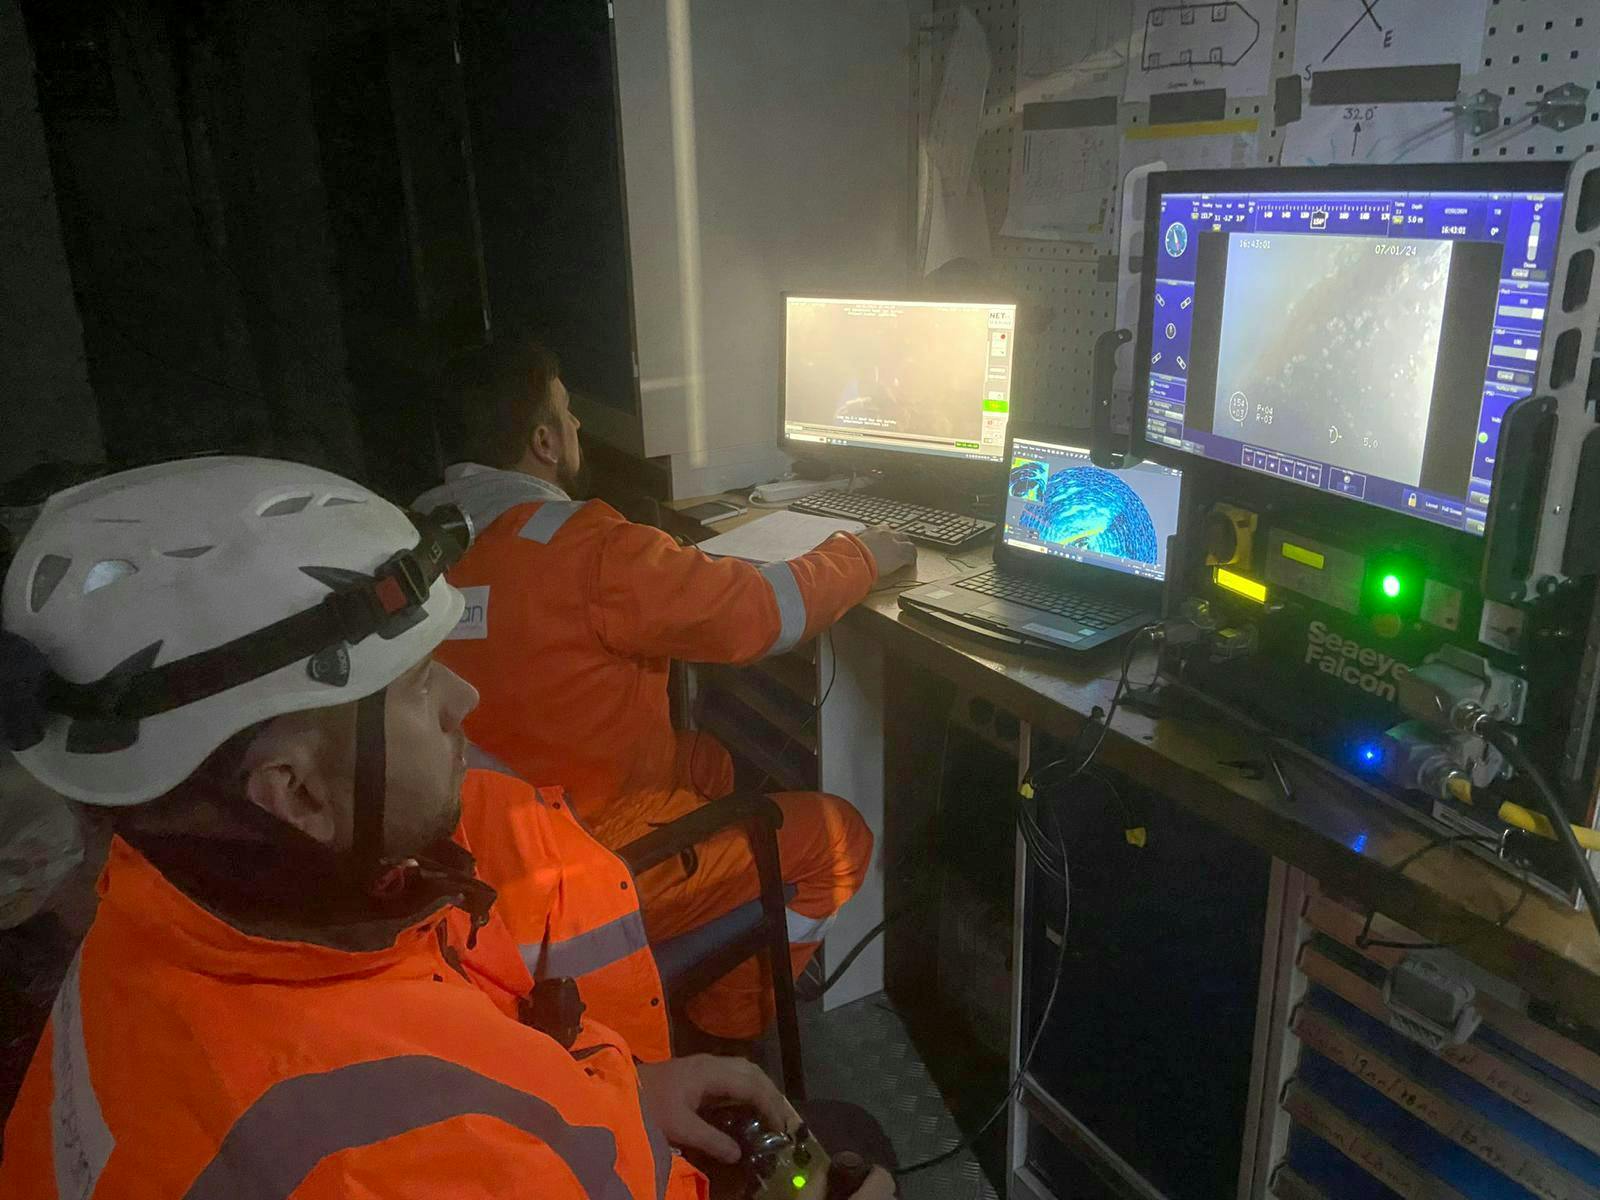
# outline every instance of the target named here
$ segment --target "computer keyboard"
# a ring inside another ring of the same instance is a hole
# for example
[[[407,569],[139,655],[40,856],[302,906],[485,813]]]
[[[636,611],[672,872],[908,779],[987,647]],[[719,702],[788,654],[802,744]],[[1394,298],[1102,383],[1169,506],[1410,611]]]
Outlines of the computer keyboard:
[[[1049,585],[1014,573],[1003,573],[997,569],[959,581],[955,586],[1039,609],[1078,622],[1086,628],[1101,629],[1108,628],[1133,615],[1137,609],[1112,601],[1082,593],[1063,591],[1059,585]]]
[[[943,548],[956,548],[981,539],[995,529],[993,522],[948,511],[842,489],[827,489],[796,500],[789,507],[795,512],[889,526],[919,542]]]

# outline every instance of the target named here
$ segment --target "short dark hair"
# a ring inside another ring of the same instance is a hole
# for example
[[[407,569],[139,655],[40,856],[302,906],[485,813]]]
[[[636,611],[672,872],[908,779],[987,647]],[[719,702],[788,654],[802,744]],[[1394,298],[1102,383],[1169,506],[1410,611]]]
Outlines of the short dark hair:
[[[557,355],[541,344],[532,340],[501,339],[452,361],[445,370],[442,389],[445,413],[455,413],[458,435],[455,439],[460,459],[502,469],[516,466],[538,425],[552,425],[557,418],[552,403],[553,385],[561,374]]]

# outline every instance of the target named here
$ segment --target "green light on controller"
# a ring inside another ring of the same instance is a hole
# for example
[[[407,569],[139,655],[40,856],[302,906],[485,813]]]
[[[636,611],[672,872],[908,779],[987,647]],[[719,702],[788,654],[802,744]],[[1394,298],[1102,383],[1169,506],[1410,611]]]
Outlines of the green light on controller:
[[[807,1182],[807,1177],[798,1173],[792,1177],[791,1182],[793,1186],[797,1191],[803,1189]]]
[[[1402,589],[1402,582],[1396,574],[1386,574],[1381,581],[1381,588],[1384,595],[1390,598],[1398,598]]]

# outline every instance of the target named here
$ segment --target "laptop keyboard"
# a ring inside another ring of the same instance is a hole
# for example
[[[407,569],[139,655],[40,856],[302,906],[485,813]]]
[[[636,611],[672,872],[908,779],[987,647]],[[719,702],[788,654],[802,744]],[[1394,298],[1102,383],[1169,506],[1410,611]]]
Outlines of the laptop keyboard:
[[[1059,585],[1048,584],[1023,576],[993,569],[973,577],[962,580],[954,586],[1042,610],[1079,623],[1082,627],[1098,630],[1108,628],[1135,614],[1139,609],[1081,592],[1066,591]]]

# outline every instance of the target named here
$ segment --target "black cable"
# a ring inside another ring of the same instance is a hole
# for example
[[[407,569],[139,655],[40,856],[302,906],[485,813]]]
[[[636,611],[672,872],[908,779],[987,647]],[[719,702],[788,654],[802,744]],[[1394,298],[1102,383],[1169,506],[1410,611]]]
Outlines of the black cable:
[[[1069,783],[1089,767],[1098,753],[1103,743],[1129,685],[1129,675],[1134,654],[1140,639],[1160,628],[1160,622],[1151,622],[1134,631],[1124,649],[1118,681],[1108,708],[1099,719],[1099,729],[1094,743],[1080,760],[1074,761],[1077,747],[1086,729],[1092,728],[1098,709],[1094,710],[1076,732],[1066,752],[1037,770],[1031,771],[1025,783],[1029,784],[1036,790],[1043,787],[1060,785],[1046,783],[1045,776],[1050,772],[1068,765],[1072,768],[1060,784]]]
[[[1403,941],[1371,938],[1370,933],[1377,911],[1369,909],[1360,932],[1356,936],[1356,946],[1361,949],[1372,947],[1402,950],[1428,950],[1453,949],[1469,943],[1487,930],[1476,930],[1459,939],[1448,941]],[[1494,840],[1477,834],[1453,834],[1439,836],[1401,859],[1391,870],[1402,875],[1408,867],[1428,854],[1446,847],[1466,843],[1477,844],[1493,850],[1498,848]],[[1503,929],[1520,912],[1530,893],[1531,886],[1527,871],[1519,867],[1522,885],[1516,902],[1489,929]]]
[[[864,950],[889,927],[911,912],[918,911],[930,898],[930,893],[925,892],[912,897],[884,916],[882,920],[859,939],[825,978],[814,996],[819,997],[835,985]],[[938,782],[934,805],[936,813],[942,809],[944,782],[953,718],[947,710],[945,720],[937,777]],[[932,897],[937,895],[937,883],[930,890]]]
[[[814,994],[808,993],[808,999],[818,998],[832,988],[876,938],[907,915],[921,910],[929,898],[925,895],[917,895],[889,913],[862,937],[844,956],[827,976]]]
[[[892,1169],[891,1174],[898,1179],[942,1164],[971,1149],[1006,1112],[1020,1090],[1037,1050],[1050,1023],[1064,977],[1067,958],[1067,937],[1070,920],[1070,881],[1063,881],[1063,909],[1059,945],[1052,984],[1036,1030],[1018,1067],[1016,1078],[994,1110],[980,1126],[949,1149],[916,1163]],[[1057,844],[1064,870],[1067,857],[1066,845],[1057,821]]]
[[[1068,784],[1088,770],[1101,746],[1128,687],[1132,661],[1139,639],[1159,628],[1159,623],[1151,623],[1135,631],[1125,646],[1117,685],[1108,709],[1102,714],[1097,707],[1075,733],[1065,752],[1050,762],[1031,772],[1024,781],[1018,811],[1019,829],[1041,872],[1061,886],[1067,884],[1064,859],[1060,864],[1046,843],[1047,837],[1027,807],[1030,791],[1042,799],[1045,791]],[[1080,759],[1077,755],[1078,744],[1098,719],[1099,727],[1094,744]],[[1063,767],[1071,767],[1068,775],[1057,783],[1046,780],[1049,773]],[[1127,815],[1126,804],[1109,780],[1100,781],[1110,788]]]
[[[1063,887],[1067,882],[1063,866],[1053,850],[1047,847],[1047,836],[1032,815],[1026,809],[1025,802],[1018,815],[1019,830],[1027,849],[1035,860],[1035,865],[1040,873]]]
[[[1141,627],[1132,634],[1124,650],[1119,680],[1095,741],[1081,762],[1068,777],[1068,781],[1078,776],[1093,762],[1102,746],[1128,687],[1132,659],[1140,639],[1158,629],[1161,625],[1157,621]]]
[[[1596,929],[1600,934],[1600,888],[1585,852],[1577,841],[1561,800],[1540,769],[1507,729],[1492,720],[1483,722],[1478,732],[1492,745],[1502,753],[1515,769],[1522,773],[1533,783],[1535,793],[1551,825],[1555,838],[1566,850],[1577,872],[1579,888]]]
[[[1065,973],[1068,928],[1070,921],[1070,873],[1067,849],[1060,819],[1055,819],[1055,840],[1060,862],[1060,875],[1046,867],[1047,856],[1036,864],[1042,873],[1057,880],[1063,891],[1063,912],[1061,934],[1052,986],[1036,1030],[1018,1067],[1017,1076],[995,1109],[980,1126],[948,1150],[916,1163],[894,1169],[891,1173],[900,1178],[940,1165],[971,1149],[984,1134],[1004,1115],[1020,1089],[1051,1019]],[[1151,623],[1135,631],[1124,651],[1118,683],[1103,719],[1094,745],[1057,787],[1070,783],[1089,767],[1101,746],[1126,690],[1134,651],[1139,638],[1160,627],[1158,623]],[[1070,761],[1066,755],[1035,772],[1030,771],[1027,782],[1033,782],[1046,771]],[[1039,849],[1029,837],[1028,826],[1019,821],[1024,830],[1024,840],[1031,852]],[[1031,819],[1024,795],[1019,814]],[[1073,738],[1072,748],[1076,747],[1087,721]],[[1102,780],[1117,796],[1119,803],[1123,800],[1109,781]]]

